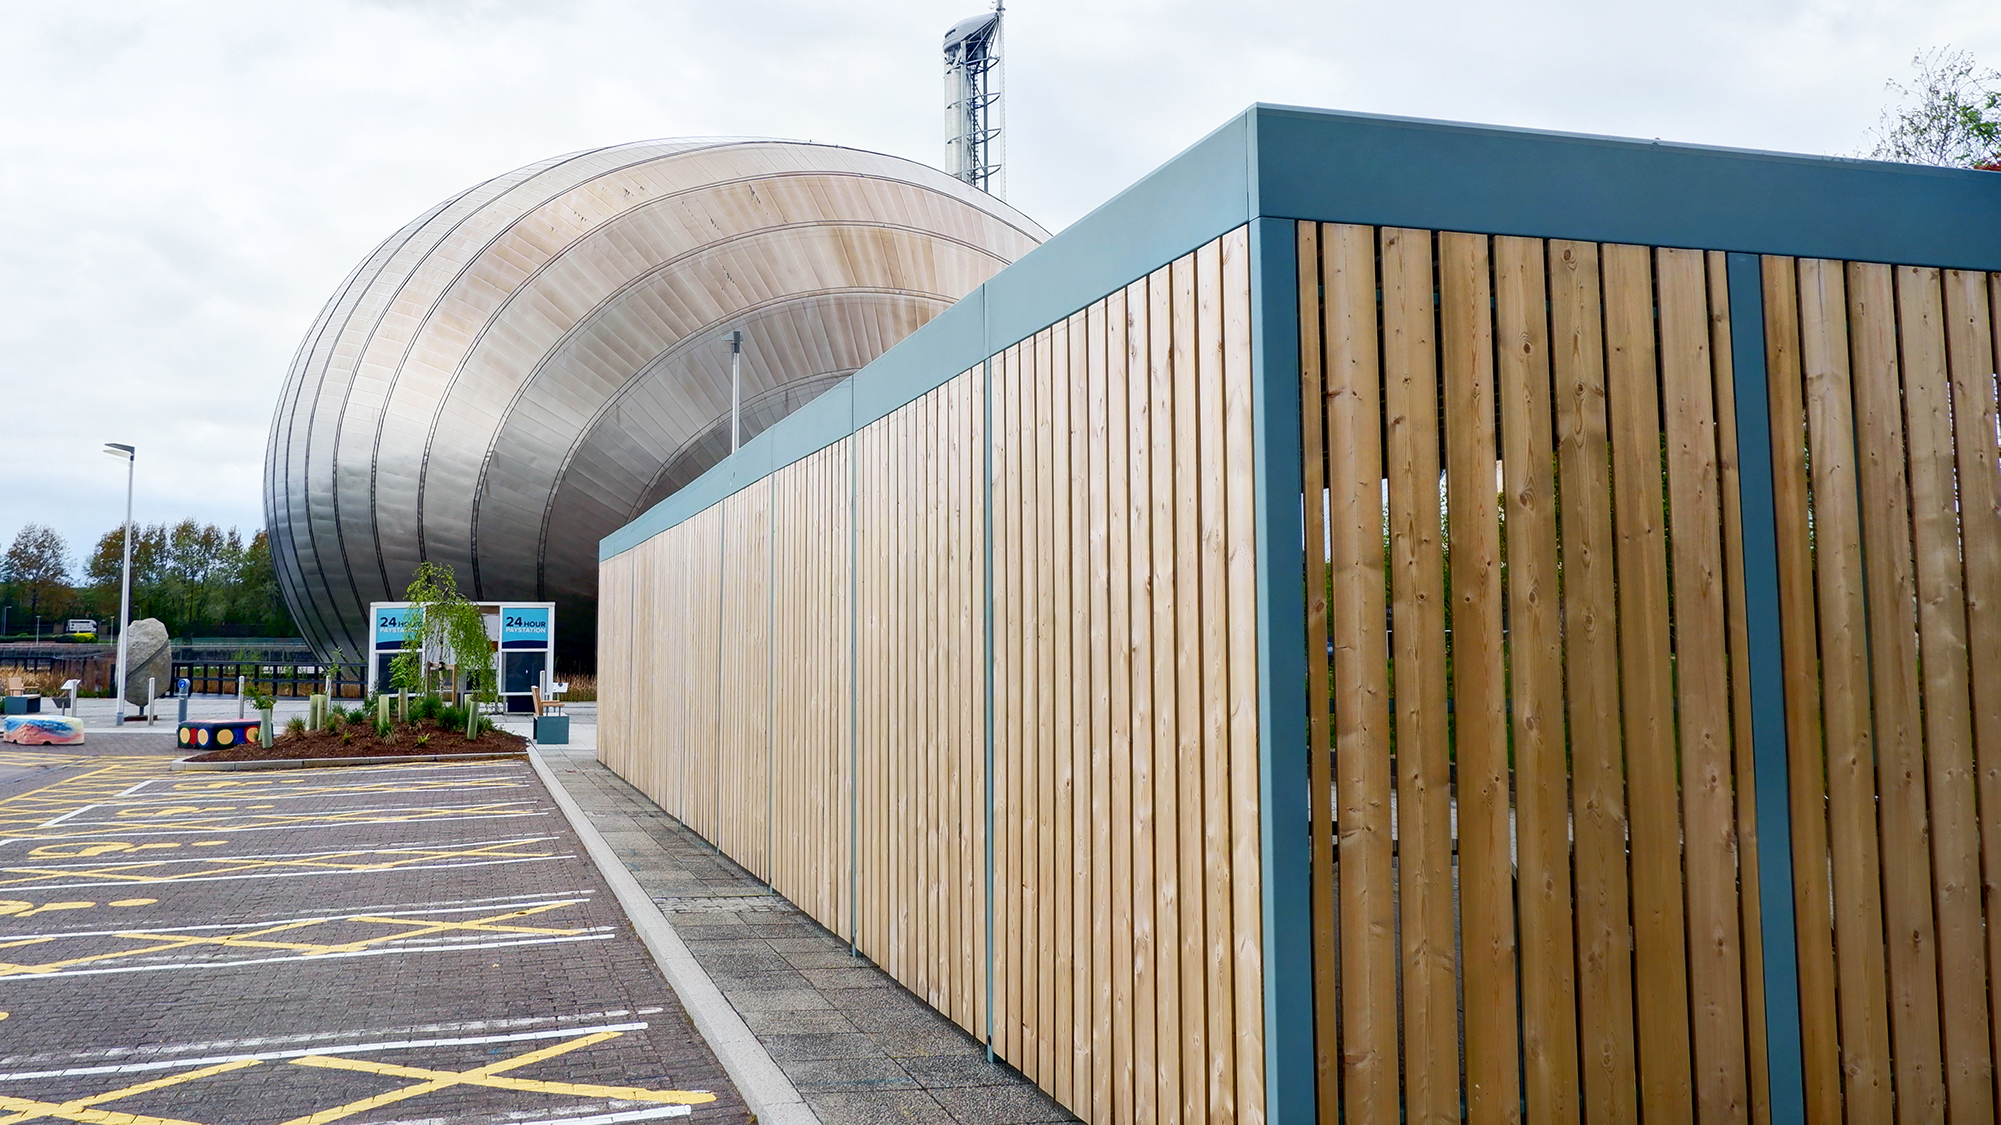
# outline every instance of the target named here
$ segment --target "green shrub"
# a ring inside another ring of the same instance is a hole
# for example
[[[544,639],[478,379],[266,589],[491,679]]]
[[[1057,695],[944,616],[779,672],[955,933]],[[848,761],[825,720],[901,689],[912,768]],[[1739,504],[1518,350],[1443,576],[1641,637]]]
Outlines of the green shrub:
[[[295,715],[286,722],[284,729],[287,735],[302,735],[306,729],[306,723],[304,717]]]

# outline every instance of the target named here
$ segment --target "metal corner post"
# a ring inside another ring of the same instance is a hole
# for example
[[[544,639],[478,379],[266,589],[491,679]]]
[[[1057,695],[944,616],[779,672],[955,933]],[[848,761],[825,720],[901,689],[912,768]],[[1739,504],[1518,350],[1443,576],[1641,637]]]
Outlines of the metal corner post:
[[[1252,220],[1251,258],[1258,630],[1263,946],[1267,1121],[1275,1125],[1309,1125],[1316,1113],[1312,994],[1308,769],[1304,573],[1295,224],[1288,220],[1261,217]]]
[[[1771,1120],[1779,1125],[1806,1121],[1790,817],[1788,753],[1781,637],[1771,416],[1767,379],[1761,265],[1758,255],[1732,252],[1727,259],[1732,370],[1736,403],[1740,502],[1742,511],[1748,672],[1756,794],[1756,815]]]

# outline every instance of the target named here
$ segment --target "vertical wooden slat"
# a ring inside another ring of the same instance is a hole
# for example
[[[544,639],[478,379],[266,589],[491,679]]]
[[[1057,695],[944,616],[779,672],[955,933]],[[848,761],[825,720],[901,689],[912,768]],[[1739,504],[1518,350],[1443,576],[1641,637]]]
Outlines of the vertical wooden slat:
[[[1048,334],[1051,460],[1051,608],[1048,624],[1051,635],[1051,737],[1046,749],[1049,767],[1044,837],[1043,885],[1047,900],[1045,991],[1051,1002],[1043,1039],[1049,1062],[1045,1086],[1062,1104],[1074,1104],[1071,1042],[1074,1024],[1072,947],[1073,800],[1076,741],[1073,723],[1076,685],[1073,662],[1073,491],[1071,410],[1073,382],[1069,362],[1069,323],[1059,320]]]
[[[1520,906],[1521,1056],[1526,1111],[1532,1121],[1577,1121],[1578,1088],[1567,766],[1565,750],[1563,663],[1549,337],[1546,315],[1545,246],[1540,240],[1502,237],[1493,242],[1495,334],[1501,416],[1511,666]],[[1512,991],[1476,1002],[1499,1005],[1501,1019],[1515,1020],[1515,996]],[[1508,838],[1504,821],[1499,842],[1505,863]],[[1462,749],[1461,788],[1464,793],[1468,775]],[[1475,1005],[1469,964],[1468,1007]]]
[[[1106,473],[1107,601],[1106,638],[1108,669],[1107,724],[1109,783],[1106,813],[1109,822],[1110,914],[1103,938],[1110,954],[1107,967],[1111,1012],[1110,1061],[1099,1060],[1109,1075],[1109,1120],[1131,1122],[1137,1119],[1134,1097],[1135,946],[1140,930],[1133,900],[1136,886],[1133,872],[1140,827],[1134,804],[1132,673],[1136,631],[1131,584],[1131,473],[1134,461],[1129,433],[1129,290],[1119,290],[1108,296],[1105,315],[1106,399]]]
[[[1677,772],[1675,754],[1667,551],[1661,472],[1661,428],[1658,399],[1650,252],[1644,247],[1609,245],[1602,247],[1608,404],[1612,443],[1617,541],[1619,650],[1629,792],[1641,1106],[1649,1120],[1686,1121],[1693,1117]]]
[[[996,705],[995,824],[1001,835],[996,841],[996,938],[1001,944],[995,955],[996,1051],[1019,1067],[1022,1056],[1020,1048],[1021,999],[1019,961],[1022,937],[1020,922],[1020,848],[1021,830],[1020,783],[1022,691],[1021,642],[1021,580],[1023,572],[1020,536],[1021,441],[1019,347],[1008,348],[996,366],[1002,379],[995,396],[997,472],[995,523],[1000,542],[996,544]]]
[[[1068,366],[1065,387],[1069,401],[1067,424],[1069,540],[1065,558],[1068,570],[1067,607],[1063,619],[1070,635],[1066,677],[1070,696],[1070,721],[1067,728],[1070,783],[1066,799],[1067,845],[1060,852],[1066,865],[1068,980],[1070,1018],[1059,1050],[1069,1053],[1070,1103],[1086,1116],[1091,1109],[1090,1039],[1093,1025],[1092,988],[1090,977],[1091,881],[1097,858],[1092,848],[1093,828],[1089,818],[1093,759],[1100,751],[1093,745],[1090,615],[1090,488],[1087,317],[1082,311],[1068,320]]]
[[[1961,546],[1964,571],[1968,660],[1978,802],[1991,819],[2001,807],[2001,471],[1994,434],[2001,431],[2001,412],[1996,406],[1995,315],[2001,310],[1990,305],[1988,275],[1969,271],[1947,271],[1944,275],[1946,345],[1957,459]],[[1982,899],[1989,904],[2001,902],[2001,831],[1982,826],[1981,840]],[[1985,958],[1990,990],[2001,978],[2001,924],[1991,917],[1986,928]],[[1990,1014],[1989,1066],[2001,1066],[2001,1019]]]
[[[1170,266],[1172,346],[1175,599],[1174,700],[1176,711],[1176,769],[1179,909],[1177,949],[1181,1016],[1177,1034],[1181,1049],[1180,1094],[1184,1121],[1201,1121],[1206,1114],[1205,1080],[1208,1055],[1204,964],[1203,809],[1200,524],[1199,426],[1196,256],[1191,253]]]
[[[1227,554],[1224,467],[1223,285],[1220,242],[1212,242],[1197,250],[1195,266],[1196,312],[1194,335],[1196,435],[1193,449],[1197,467],[1199,611],[1201,802],[1202,972],[1206,1010],[1205,1119],[1215,1123],[1235,1120],[1233,959],[1230,938],[1231,905],[1229,765]]]
[[[1706,254],[1721,496],[1723,501],[1724,573],[1729,652],[1739,885],[1742,980],[1752,1119],[1758,1125],[1771,1125],[1771,1106],[1766,1026],[1760,873],[1756,824],[1755,768],[1747,661],[1749,652],[1738,437],[1735,410],[1735,383],[1726,253],[1712,250]]]
[[[1947,1100],[1953,1120],[1993,1120],[1994,1106],[1980,866],[1980,829],[1976,802],[1967,628],[1941,279],[1939,271],[1904,267],[1895,271],[1898,335],[1903,363],[1915,577],[1923,685],[1922,697],[1937,929],[1939,986]]]
[[[1749,1120],[1750,1100],[1744,1032],[1734,782],[1720,482],[1705,258],[1700,251],[1664,249],[1657,251],[1659,342],[1669,503],[1678,748],[1683,778],[1683,828],[1696,1102],[1703,1121]]]
[[[1325,402],[1328,454],[1330,607],[1334,737],[1337,783],[1343,1098],[1350,1121],[1391,1121],[1399,1114],[1396,919],[1394,893],[1385,586],[1381,370],[1379,366],[1375,231],[1367,226],[1321,226],[1325,312]]]
[[[1035,337],[1037,536],[1035,622],[1037,641],[1037,734],[1031,761],[1036,776],[1030,791],[1035,837],[1030,872],[1035,890],[1035,938],[1029,964],[1036,984],[1034,1078],[1045,1091],[1056,1089],[1056,1062],[1058,953],[1057,944],[1056,837],[1059,740],[1058,719],[1068,682],[1059,679],[1059,635],[1067,635],[1067,623],[1058,617],[1059,533],[1063,526],[1058,488],[1068,484],[1058,467],[1060,403],[1064,401],[1054,368],[1053,331],[1045,330]]]
[[[1174,310],[1173,270],[1165,266],[1151,274],[1148,291],[1149,371],[1152,471],[1150,515],[1152,538],[1151,590],[1153,606],[1154,681],[1152,690],[1155,854],[1155,938],[1157,1119],[1166,1125],[1182,1122],[1181,1079],[1183,1008],[1180,965],[1181,921],[1179,890],[1181,844],[1176,762],[1178,713],[1174,662],[1170,657],[1180,643],[1176,631],[1177,572],[1175,548],[1175,404],[1173,340]]]
[[[1813,563],[1809,542],[1809,486],[1797,276],[1792,259],[1766,258],[1761,262],[1773,467],[1782,657],[1787,675],[1786,708],[1801,1025],[1806,1104],[1811,1120],[1840,1121],[1843,1098],[1828,857],[1827,792],[1823,764]]]
[[[1153,438],[1150,328],[1151,280],[1142,279],[1127,288],[1127,344],[1126,367],[1128,454],[1129,591],[1131,596],[1132,880],[1132,909],[1134,1122],[1145,1125],[1160,1119],[1158,1048],[1159,961],[1156,898],[1156,850],[1155,733],[1156,725],[1153,626],[1156,616],[1153,592]]]
[[[1435,367],[1432,238],[1428,231],[1384,227],[1381,235],[1383,363],[1387,428],[1397,776],[1396,812],[1397,878],[1401,937],[1405,1111],[1410,1121],[1455,1120],[1459,1114],[1457,1008],[1454,984],[1450,759],[1445,662],[1445,602],[1440,509],[1439,389]]]
[[[1229,716],[1228,770],[1229,774],[1231,909],[1230,931],[1234,1048],[1231,1070],[1238,1119],[1248,1125],[1263,1125],[1265,1117],[1262,844],[1260,789],[1260,725],[1258,707],[1256,498],[1251,285],[1249,229],[1243,227],[1222,236],[1224,425],[1227,517]]]
[[[1106,325],[1109,301],[1100,301],[1087,310],[1085,349],[1088,454],[1089,630],[1089,715],[1090,779],[1088,812],[1079,815],[1089,834],[1091,862],[1088,867],[1089,925],[1079,925],[1079,958],[1090,998],[1090,1035],[1085,1043],[1090,1083],[1090,1119],[1104,1121],[1113,1120],[1113,1036],[1111,940],[1114,933],[1113,908],[1112,786],[1110,774],[1113,754],[1110,647],[1111,638],[1110,479],[1110,437]]]
[[[1577,990],[1583,1118],[1592,1121],[1628,1121],[1637,1119],[1638,1072],[1633,988],[1631,900],[1627,861],[1628,821],[1621,732],[1617,598],[1599,248],[1589,242],[1551,241],[1548,250],[1561,528],[1564,649],[1574,780]],[[1554,1075],[1542,1088],[1554,1107],[1559,1096]],[[1560,1075],[1564,1060],[1553,1053],[1550,1061]]]
[[[1497,508],[1493,300],[1487,239],[1476,235],[1440,234],[1438,244],[1449,535],[1452,556],[1451,589],[1453,709],[1465,1015],[1466,1120],[1473,1122],[1508,1122],[1520,1119],[1514,907],[1511,886],[1510,794],[1507,690],[1502,627],[1502,553]]]
[[[1944,1111],[1936,937],[1932,902],[1917,661],[1915,599],[1892,274],[1889,266],[1852,263],[1848,267],[1849,333],[1857,442],[1857,484],[1865,500],[1861,509],[1878,796],[1885,876],[1883,902],[1890,971],[1890,1013],[1899,1121],[1936,1120]]]
[[[1874,755],[1870,725],[1869,673],[1853,405],[1850,386],[1845,288],[1839,264],[1804,258],[1797,264],[1801,354],[1810,444],[1813,561],[1815,566],[1834,899],[1840,1031],[1845,1097],[1850,1123],[1889,1121],[1892,1113],[1891,1065],[1881,887],[1879,882]]]
[[[1337,1120],[1340,1112],[1341,1067],[1337,949],[1338,916],[1335,902],[1333,778],[1330,661],[1321,648],[1328,643],[1328,605],[1326,405],[1323,370],[1320,225],[1302,222],[1297,227],[1301,385],[1303,522],[1306,569],[1306,588],[1309,760],[1309,809],[1312,855],[1312,905],[1317,1114],[1323,1120]]]

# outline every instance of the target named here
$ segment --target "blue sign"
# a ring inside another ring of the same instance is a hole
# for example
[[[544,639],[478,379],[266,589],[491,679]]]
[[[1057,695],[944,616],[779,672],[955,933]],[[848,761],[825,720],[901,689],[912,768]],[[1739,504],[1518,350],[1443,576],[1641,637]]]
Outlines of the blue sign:
[[[508,606],[502,605],[501,610],[501,647],[506,648],[548,648],[550,639],[550,609],[545,606],[536,607]]]
[[[375,620],[374,628],[375,648],[400,648],[405,640],[408,610],[404,608],[394,608],[385,607],[374,610]]]

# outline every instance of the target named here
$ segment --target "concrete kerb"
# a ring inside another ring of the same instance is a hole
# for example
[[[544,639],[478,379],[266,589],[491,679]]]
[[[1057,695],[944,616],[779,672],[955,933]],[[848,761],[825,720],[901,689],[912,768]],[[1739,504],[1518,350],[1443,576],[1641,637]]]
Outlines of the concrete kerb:
[[[169,768],[174,772],[310,769],[346,766],[379,765],[413,762],[435,763],[520,758],[526,756],[526,750],[512,752],[491,752],[467,754],[395,755],[297,759],[256,759],[203,762],[195,760],[199,755],[176,759]]]
[[[738,1091],[760,1125],[821,1125],[818,1118],[685,945],[679,935],[553,773],[533,744],[527,757],[573,829],[696,1026],[736,1084]]]

